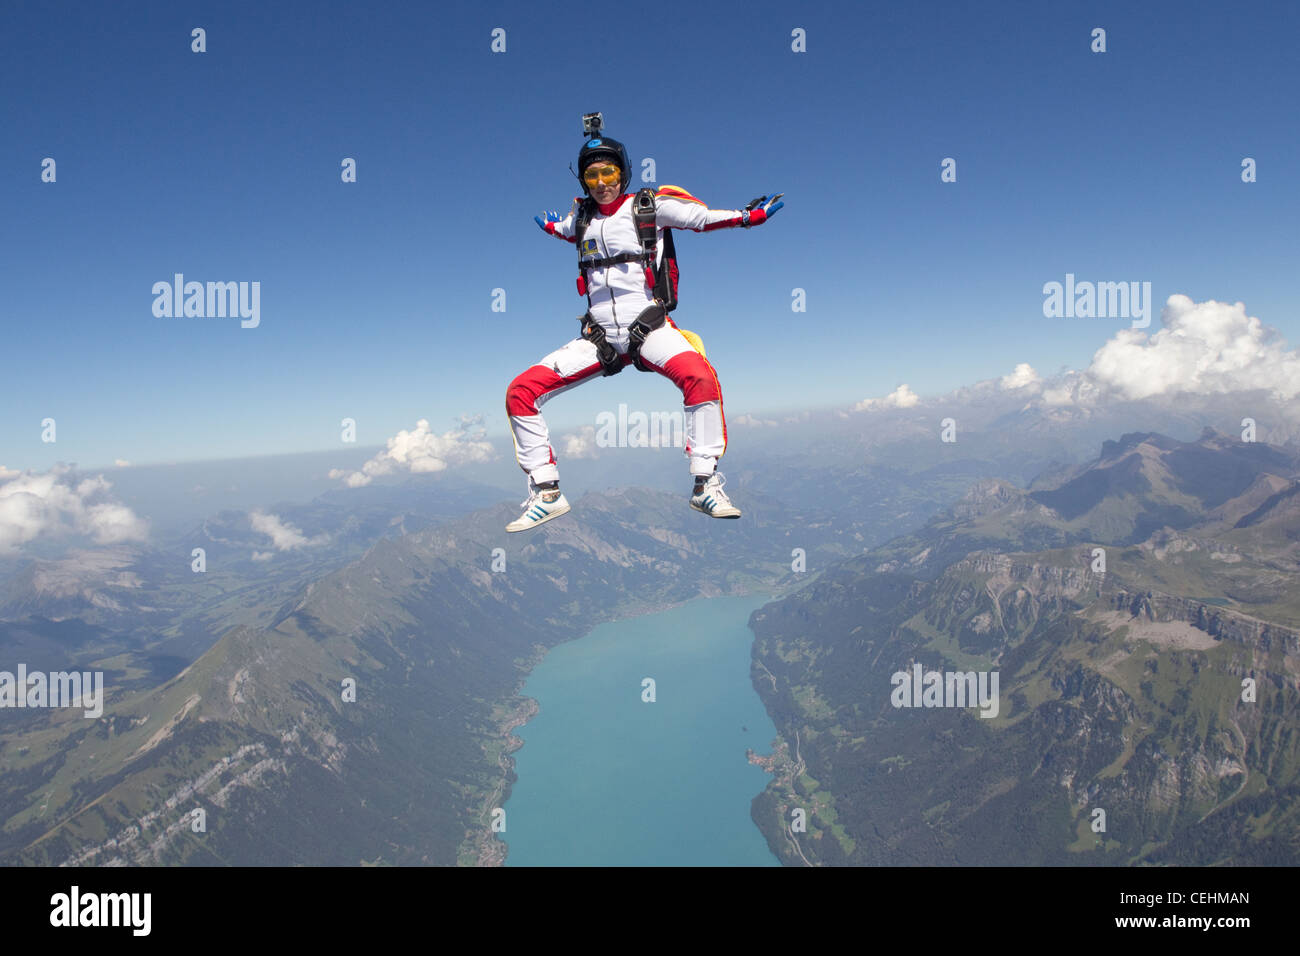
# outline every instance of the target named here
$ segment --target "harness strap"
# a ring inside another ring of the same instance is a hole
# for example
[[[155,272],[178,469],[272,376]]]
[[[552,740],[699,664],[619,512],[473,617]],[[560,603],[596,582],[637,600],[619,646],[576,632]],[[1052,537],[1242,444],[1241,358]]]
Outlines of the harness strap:
[[[655,191],[648,186],[638,191],[633,200],[633,216],[639,242],[642,248],[642,259],[647,286],[654,294],[656,290],[656,279],[654,268],[657,255]]]
[[[581,337],[593,343],[596,347],[598,358],[602,367],[602,374],[606,377],[621,372],[623,364],[615,348],[608,343],[603,327],[592,319],[590,311],[579,317],[581,328]]]
[[[590,197],[586,197],[580,204],[577,218],[575,222],[575,246],[581,251],[582,242],[595,210],[595,201]],[[587,298],[590,308],[591,302],[586,277],[586,272],[582,265],[581,258],[581,252],[579,252],[580,257],[577,281],[577,288],[578,294]]]
[[[642,263],[647,286],[662,302],[666,297],[671,300],[664,303],[670,309],[676,306],[674,291],[659,291],[655,267],[657,257],[655,192],[647,187],[640,190],[633,199],[632,208],[635,225],[642,251],[638,253],[623,253],[611,257],[579,258],[578,293],[587,296],[590,304],[587,277],[587,270],[635,262]],[[583,239],[597,208],[593,198],[587,197],[580,205],[575,224],[575,244],[579,250],[580,257]],[[672,250],[670,234],[665,230],[666,249]]]
[[[580,269],[604,268],[608,266],[632,262],[645,262],[649,260],[645,253],[638,254],[632,253],[622,253],[612,257],[584,259],[579,262]]]
[[[640,350],[649,334],[664,325],[666,312],[662,304],[657,301],[641,312],[633,322],[629,329],[629,344],[628,353],[637,369],[644,372],[654,371],[642,362],[640,355]]]

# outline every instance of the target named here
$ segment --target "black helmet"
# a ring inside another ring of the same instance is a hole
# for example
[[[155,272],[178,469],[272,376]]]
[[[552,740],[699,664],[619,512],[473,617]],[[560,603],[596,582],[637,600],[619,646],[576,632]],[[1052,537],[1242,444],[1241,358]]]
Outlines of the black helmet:
[[[603,160],[615,163],[620,169],[620,191],[626,188],[630,180],[630,169],[626,150],[623,144],[602,134],[588,140],[580,150],[578,162],[578,178],[586,195],[591,195],[583,176],[587,166],[595,162]]]

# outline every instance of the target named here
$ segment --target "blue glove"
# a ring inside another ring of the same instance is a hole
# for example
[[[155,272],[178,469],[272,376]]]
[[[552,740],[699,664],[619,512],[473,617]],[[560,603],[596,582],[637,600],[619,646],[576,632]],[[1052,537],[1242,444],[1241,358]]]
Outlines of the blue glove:
[[[745,206],[744,211],[743,225],[748,227],[752,224],[760,224],[767,221],[776,211],[783,207],[784,203],[778,201],[784,194],[780,193],[771,197],[763,196],[756,198]],[[751,214],[755,209],[760,210],[765,214],[755,223],[751,223]]]
[[[546,232],[546,227],[547,223],[558,223],[563,219],[558,212],[552,211],[545,212],[546,219],[544,220],[539,216],[535,216],[534,219],[542,230]]]

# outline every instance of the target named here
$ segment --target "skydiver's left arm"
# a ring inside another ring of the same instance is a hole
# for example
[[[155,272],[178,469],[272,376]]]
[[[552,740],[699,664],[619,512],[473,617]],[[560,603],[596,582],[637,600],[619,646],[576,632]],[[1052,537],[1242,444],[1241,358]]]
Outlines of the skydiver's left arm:
[[[656,217],[658,225],[663,228],[689,229],[697,232],[712,231],[717,229],[760,225],[785,204],[779,201],[781,194],[771,197],[761,197],[740,210],[717,210],[708,208],[704,203],[680,187],[665,185],[656,192]]]

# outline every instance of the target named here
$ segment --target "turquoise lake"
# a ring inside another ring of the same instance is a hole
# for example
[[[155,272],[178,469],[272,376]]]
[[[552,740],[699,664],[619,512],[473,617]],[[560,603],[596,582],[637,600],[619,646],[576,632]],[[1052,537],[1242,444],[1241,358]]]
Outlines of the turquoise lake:
[[[539,701],[540,713],[515,732],[525,743],[514,755],[518,778],[506,803],[507,866],[624,865],[779,866],[750,817],[750,802],[767,784],[770,775],[746,760],[747,747],[766,755],[776,732],[749,680],[752,635],[746,624],[750,613],[771,598],[758,596],[700,599],[672,610],[598,626],[582,638],[552,649],[530,675],[522,693]],[[642,701],[644,677],[655,680],[655,702]]]

